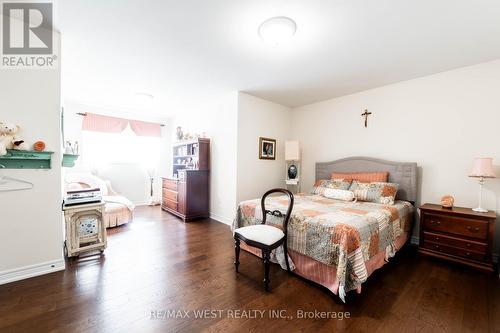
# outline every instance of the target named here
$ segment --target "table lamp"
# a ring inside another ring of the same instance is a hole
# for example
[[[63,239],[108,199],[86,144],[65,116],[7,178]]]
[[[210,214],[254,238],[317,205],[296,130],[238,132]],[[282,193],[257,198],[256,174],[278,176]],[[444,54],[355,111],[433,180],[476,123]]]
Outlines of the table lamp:
[[[480,191],[479,196],[479,207],[473,209],[472,211],[484,213],[489,211],[483,208],[482,207],[482,189],[486,178],[495,178],[496,176],[492,164],[493,158],[475,158],[472,170],[468,176],[471,177],[479,178]]]

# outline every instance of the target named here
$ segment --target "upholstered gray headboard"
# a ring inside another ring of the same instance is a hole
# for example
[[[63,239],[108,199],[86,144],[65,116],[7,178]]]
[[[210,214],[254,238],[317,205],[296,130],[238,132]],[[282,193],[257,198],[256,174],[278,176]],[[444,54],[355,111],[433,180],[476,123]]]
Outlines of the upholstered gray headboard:
[[[412,162],[395,162],[366,157],[351,157],[329,162],[322,162],[316,163],[316,180],[325,179],[331,179],[331,172],[374,172],[389,171],[389,182],[395,183],[399,183],[399,189],[397,195],[397,199],[416,202],[417,198],[417,164]]]

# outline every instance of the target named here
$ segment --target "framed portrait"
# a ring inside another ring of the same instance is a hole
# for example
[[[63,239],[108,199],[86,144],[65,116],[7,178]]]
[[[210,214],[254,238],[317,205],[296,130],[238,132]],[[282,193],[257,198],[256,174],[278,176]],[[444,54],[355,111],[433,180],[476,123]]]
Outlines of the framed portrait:
[[[259,140],[259,159],[262,159],[275,160],[276,156],[276,140],[267,138],[260,137]]]

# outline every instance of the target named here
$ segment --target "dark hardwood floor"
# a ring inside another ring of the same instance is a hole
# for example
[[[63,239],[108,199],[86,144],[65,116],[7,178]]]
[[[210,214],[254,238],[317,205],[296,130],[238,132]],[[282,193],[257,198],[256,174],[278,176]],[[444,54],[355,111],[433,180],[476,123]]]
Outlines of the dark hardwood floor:
[[[0,332],[167,332],[171,331],[194,332],[200,331],[247,332],[347,331],[352,332],[500,332],[500,282],[492,275],[475,271],[469,268],[419,256],[413,248],[405,248],[387,265],[373,274],[364,286],[362,295],[348,294],[347,304],[342,304],[339,300],[322,289],[294,276],[289,275],[274,264],[271,268],[271,292],[263,292],[263,268],[260,260],[242,250],[240,273],[235,273],[233,263],[233,242],[229,227],[210,219],[186,224],[156,207],[138,207],[133,223],[109,231],[109,245],[104,256],[92,255],[67,261],[67,267],[65,271],[0,286]],[[300,311],[345,311],[350,313],[350,319],[290,319]],[[192,310],[221,310],[221,316],[214,312],[215,318],[195,319]],[[168,310],[186,310],[191,318],[163,319]],[[239,314],[257,314],[254,310],[266,310],[262,319],[244,318],[231,318],[239,315],[234,310],[250,310]],[[271,319],[268,310],[286,310],[285,318]]]

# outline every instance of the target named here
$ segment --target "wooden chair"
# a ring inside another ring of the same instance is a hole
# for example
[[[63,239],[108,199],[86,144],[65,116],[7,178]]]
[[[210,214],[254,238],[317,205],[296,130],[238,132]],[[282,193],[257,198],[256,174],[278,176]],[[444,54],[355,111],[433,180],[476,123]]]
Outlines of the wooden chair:
[[[289,190],[277,188],[267,191],[263,196],[261,200],[261,204],[263,220],[261,224],[243,227],[234,230],[235,250],[235,267],[237,273],[239,267],[240,241],[244,241],[248,245],[261,249],[265,272],[264,281],[265,290],[268,291],[269,284],[270,252],[282,245],[283,246],[287,270],[290,272],[287,249],[287,228],[293,207],[294,201],[294,196]],[[274,193],[283,193],[287,195],[289,203],[285,214],[277,210],[271,211],[266,209],[265,205],[265,201],[268,196]],[[272,215],[278,217],[283,218],[283,230],[276,227],[265,224],[267,215]]]

